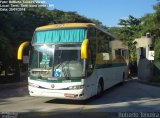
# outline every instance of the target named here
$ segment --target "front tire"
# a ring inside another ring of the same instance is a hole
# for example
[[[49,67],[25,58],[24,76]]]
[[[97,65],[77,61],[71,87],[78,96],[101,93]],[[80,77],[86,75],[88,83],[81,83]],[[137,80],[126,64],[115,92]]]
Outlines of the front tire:
[[[123,82],[124,82],[126,77],[125,76],[125,72],[123,72]]]
[[[125,72],[123,72],[122,81],[121,80],[120,85],[123,85],[125,81]]]
[[[98,97],[102,95],[104,89],[103,84],[103,80],[101,78],[100,81],[98,83],[97,91],[97,95]]]

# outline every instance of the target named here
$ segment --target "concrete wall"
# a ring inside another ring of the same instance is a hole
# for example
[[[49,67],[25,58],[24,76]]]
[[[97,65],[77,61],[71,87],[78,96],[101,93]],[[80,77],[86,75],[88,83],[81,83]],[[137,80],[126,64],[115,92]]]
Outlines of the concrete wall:
[[[140,38],[138,38],[133,41],[136,41],[137,42],[136,47],[137,48],[141,47],[145,47],[152,44],[152,39],[150,38],[145,37],[147,36],[143,36]]]
[[[111,45],[112,49],[116,49],[121,48],[128,49],[128,46],[124,45],[122,41],[118,40],[114,40],[110,42],[110,47]]]
[[[149,55],[150,47],[152,47],[153,42],[152,38],[148,38],[147,36],[143,36],[140,38],[138,38],[133,41],[136,41],[137,42],[136,47],[137,57],[138,73],[138,78],[142,80],[148,81],[152,75],[153,73],[153,62],[152,64],[150,60],[149,62]],[[141,54],[139,53],[141,53],[141,49],[140,49],[141,47],[145,48],[145,58],[140,58]]]
[[[137,42],[136,46],[137,50],[137,62],[138,62],[140,58],[139,49],[142,47],[146,49],[146,58],[149,59],[149,55],[150,47],[152,46],[153,40],[150,38],[145,37],[147,36],[143,36],[140,38],[138,38],[133,41],[136,41]]]
[[[141,59],[139,60],[138,69],[138,78],[142,80],[148,81],[152,75],[153,68],[153,64],[151,63],[152,62],[146,59]]]

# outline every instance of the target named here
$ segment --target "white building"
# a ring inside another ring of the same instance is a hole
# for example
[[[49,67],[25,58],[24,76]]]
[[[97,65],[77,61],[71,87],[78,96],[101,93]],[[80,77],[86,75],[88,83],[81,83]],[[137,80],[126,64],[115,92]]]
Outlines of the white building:
[[[150,35],[150,33],[147,33],[146,36],[142,36],[141,38],[138,38],[133,41],[136,41],[137,42],[136,46],[137,52],[137,61],[138,63],[140,59],[147,58],[145,59],[150,60],[150,51],[153,51],[154,50],[153,45],[153,40]]]
[[[127,63],[128,65],[129,61],[128,47],[128,45],[127,47],[124,43],[123,45],[123,42],[117,39],[112,41],[111,40],[110,44],[112,51],[111,49],[112,53],[112,59],[114,59],[116,55],[120,55],[123,56]]]

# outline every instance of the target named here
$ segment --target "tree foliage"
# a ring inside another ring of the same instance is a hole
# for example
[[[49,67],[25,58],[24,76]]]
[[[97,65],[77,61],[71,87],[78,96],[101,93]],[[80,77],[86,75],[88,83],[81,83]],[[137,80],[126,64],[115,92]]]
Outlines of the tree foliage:
[[[141,33],[144,34],[148,33],[147,32],[151,33],[152,37],[154,41],[154,45],[155,49],[154,48],[155,52],[155,57],[156,61],[158,59],[160,59],[160,2],[158,2],[154,7],[153,5],[153,10],[154,8],[155,12],[151,14],[147,14],[143,17],[141,18],[143,22],[142,23],[142,29]]]
[[[125,41],[126,42],[132,42],[135,38],[136,36],[137,38],[137,31],[138,33],[141,29],[140,24],[141,23],[140,19],[134,17],[130,15],[129,14],[128,19],[124,20],[125,19],[120,19],[119,24],[121,27],[120,29],[121,39]]]
[[[160,41],[158,40],[157,39],[156,44],[154,49],[155,51],[155,60],[160,60]]]

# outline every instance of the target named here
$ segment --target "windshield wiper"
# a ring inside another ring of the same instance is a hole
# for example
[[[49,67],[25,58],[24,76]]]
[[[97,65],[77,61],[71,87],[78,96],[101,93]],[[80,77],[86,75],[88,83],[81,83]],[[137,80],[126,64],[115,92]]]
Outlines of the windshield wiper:
[[[58,69],[63,63],[63,62],[58,65],[56,66],[58,67],[54,66],[55,67],[54,70]]]
[[[62,71],[64,75],[64,76],[66,79],[70,79],[71,75],[70,74],[69,65],[70,61],[67,61],[62,67]],[[68,65],[68,68],[67,69],[63,67],[67,66],[65,65]]]
[[[69,66],[70,61],[67,61],[66,63],[67,67],[66,71],[67,79],[70,79],[71,76]]]
[[[69,80],[71,76],[71,75],[70,71],[69,66],[70,61],[69,60],[67,64],[68,66],[67,71],[68,77]]]
[[[47,64],[46,66],[47,60],[45,60],[44,62],[44,66],[43,64],[42,69],[45,69],[46,71],[46,68]]]

